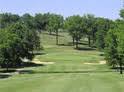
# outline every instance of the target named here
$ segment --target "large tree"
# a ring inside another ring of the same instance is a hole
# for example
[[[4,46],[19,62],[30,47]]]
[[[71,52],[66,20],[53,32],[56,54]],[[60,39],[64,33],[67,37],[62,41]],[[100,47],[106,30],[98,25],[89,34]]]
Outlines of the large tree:
[[[11,65],[11,67],[20,66],[22,63],[21,58],[25,58],[25,57],[29,59],[32,59],[33,53],[32,54],[33,50],[39,49],[37,50],[39,50],[40,46],[40,39],[36,31],[34,30],[29,30],[27,26],[24,24],[20,22],[16,22],[18,23],[13,24],[10,26],[4,29],[0,30],[0,37],[1,35],[0,44],[0,53],[1,51],[0,56],[1,58],[0,59],[2,63],[0,64],[3,65],[8,68],[8,65]]]
[[[101,50],[105,48],[105,38],[107,34],[107,33],[110,29],[114,29],[116,27],[115,23],[111,20],[102,18],[97,18],[95,23],[96,27],[96,47]]]
[[[55,14],[51,14],[49,17],[49,21],[47,26],[47,30],[51,32],[49,33],[54,32],[55,32],[56,36],[56,45],[58,45],[59,41],[58,39],[59,35],[59,28],[60,30],[63,26],[63,19],[64,21],[63,16]]]
[[[120,69],[120,74],[124,73],[123,72],[123,68],[122,68],[124,64],[124,37],[123,34],[124,34],[123,27],[124,29],[123,25],[121,29],[120,26],[117,28],[113,29],[108,32],[106,42],[106,53],[105,51],[106,55],[106,59],[110,65],[112,65],[114,67],[118,67],[119,65]]]
[[[81,39],[85,30],[85,26],[83,20],[82,22],[82,17],[81,17],[78,15],[73,15],[75,16],[71,16],[67,18],[64,24],[66,29],[67,29],[73,40],[73,45],[76,40],[75,46],[76,44],[76,49],[78,49],[79,40]]]
[[[123,20],[124,18],[124,9],[121,9],[120,12],[120,16]]]
[[[4,13],[0,15],[0,28],[4,28],[20,20],[20,16],[15,14],[8,13]]]
[[[117,34],[118,30],[109,30],[107,33],[107,35],[105,41],[105,47],[106,45],[105,51],[105,55],[106,59],[108,62],[108,64],[114,68],[118,65],[118,58],[117,45],[118,47],[117,40]]]
[[[21,22],[25,24],[29,29],[36,29],[35,24],[34,17],[27,13],[26,13],[22,16],[21,17]]]
[[[0,64],[2,67],[6,67],[8,71],[8,67],[11,65],[12,66],[16,64],[18,61],[19,63],[19,58],[20,60],[19,55],[17,48],[18,47],[20,42],[20,38],[15,34],[11,32],[7,29],[3,29],[1,30],[0,31],[0,38],[1,36],[0,43]]]
[[[39,13],[37,14],[36,14],[34,18],[34,22],[35,28],[41,32],[42,30],[46,30],[47,24],[48,26],[49,16],[51,14],[47,13],[43,14]]]
[[[26,57],[29,58],[30,57],[30,53],[28,52],[32,52],[34,49],[35,48],[39,48],[40,44],[40,39],[36,31],[32,30],[31,30],[24,24],[20,22],[19,22],[17,23],[16,23],[10,26],[9,29],[10,31],[18,35],[19,38],[21,39],[20,52],[22,55],[22,57]]]
[[[83,20],[85,24],[87,30],[86,33],[88,37],[88,42],[90,48],[91,45],[91,39],[92,41],[92,38],[94,43],[94,39],[96,28],[95,23],[95,19],[94,15],[90,14],[85,15],[83,16]]]

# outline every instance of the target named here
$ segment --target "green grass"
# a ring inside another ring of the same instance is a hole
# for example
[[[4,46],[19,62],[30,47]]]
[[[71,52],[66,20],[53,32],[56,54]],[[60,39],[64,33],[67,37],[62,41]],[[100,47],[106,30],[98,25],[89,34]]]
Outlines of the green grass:
[[[103,52],[100,52],[96,50],[83,50],[79,51],[74,49],[73,46],[58,46],[54,45],[55,43],[55,36],[50,36],[46,34],[42,34],[41,38],[44,45],[44,54],[42,55],[38,55],[34,58],[38,59],[43,62],[55,62],[53,63],[55,64],[36,67],[23,68],[28,71],[24,74],[14,75],[8,78],[2,79],[0,79],[0,92],[124,92],[124,86],[123,88],[124,82],[124,77],[114,70],[108,69],[110,68],[106,65],[97,65],[99,64],[93,65],[89,65],[83,64],[87,62],[92,63],[97,63],[102,60],[104,60],[104,57],[99,55]],[[70,38],[65,33],[61,33],[62,37],[59,39],[61,44],[68,44],[68,42],[71,42]],[[79,46],[84,48],[88,46],[84,45],[80,45]]]
[[[73,74],[43,74],[25,75],[21,75],[4,80],[1,80],[0,83],[1,84],[0,88],[1,92],[123,92],[124,88],[123,89],[124,82],[122,81],[124,81],[123,77],[114,73],[88,73],[84,74],[80,73],[80,74],[75,73]]]

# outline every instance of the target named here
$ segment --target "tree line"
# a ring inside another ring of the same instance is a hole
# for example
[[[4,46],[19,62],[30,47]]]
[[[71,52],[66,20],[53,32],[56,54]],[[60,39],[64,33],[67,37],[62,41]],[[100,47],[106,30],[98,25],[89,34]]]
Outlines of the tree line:
[[[49,32],[49,35],[55,34],[56,38],[56,45],[59,45],[59,33],[61,28],[64,31],[68,32],[72,39],[72,43],[76,49],[79,49],[80,40],[84,37],[88,40],[88,43],[89,47],[93,48],[95,47],[102,51],[105,51],[105,57],[109,65],[113,67],[114,68],[118,68],[119,66],[120,72],[121,74],[124,63],[123,61],[124,45],[123,29],[124,21],[124,10],[123,8],[120,12],[120,14],[121,18],[116,20],[106,19],[108,18],[96,17],[91,14],[87,14],[82,16],[78,15],[68,16],[70,17],[64,18],[62,15],[50,13],[41,14],[43,13],[38,13],[33,16],[27,13],[21,16],[20,16],[16,14],[6,13],[0,14],[0,63],[1,67],[18,66],[20,66],[22,62],[21,58],[31,58],[33,54],[33,51],[36,50],[41,49],[40,36],[39,34],[45,31]]]

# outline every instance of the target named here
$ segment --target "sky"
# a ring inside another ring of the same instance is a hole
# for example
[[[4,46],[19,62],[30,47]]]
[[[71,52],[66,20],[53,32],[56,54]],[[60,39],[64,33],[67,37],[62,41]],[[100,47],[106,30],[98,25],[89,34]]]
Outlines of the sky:
[[[36,13],[47,13],[47,12],[60,14],[64,16],[65,17],[80,14],[78,15],[89,14],[93,14],[97,17],[103,17],[112,19],[116,19],[119,18],[119,12],[123,5],[123,0],[0,0],[0,13],[10,12],[11,13],[22,15],[25,13],[29,13],[33,15]]]

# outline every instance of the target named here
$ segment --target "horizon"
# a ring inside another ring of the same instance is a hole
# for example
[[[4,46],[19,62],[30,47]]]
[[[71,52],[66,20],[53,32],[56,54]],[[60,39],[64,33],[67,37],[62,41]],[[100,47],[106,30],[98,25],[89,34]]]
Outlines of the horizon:
[[[40,1],[42,0],[33,1],[35,0],[30,0],[30,4],[26,4],[29,2],[29,0],[28,0],[24,2],[24,0],[19,1],[13,0],[9,1],[5,0],[0,0],[1,1],[0,6],[0,13],[10,13],[22,15],[26,13],[33,15],[37,13],[43,13],[41,14],[48,13],[54,13],[59,14],[65,17],[65,18],[69,16],[75,15],[79,15],[81,16],[85,14],[92,14],[97,17],[102,17],[112,19],[117,19],[121,17],[119,17],[119,13],[120,9],[122,9],[123,4],[121,0],[106,0],[102,1],[98,0],[89,0],[85,1],[79,0],[78,2],[73,0],[67,0],[69,1],[63,0],[53,0],[51,3],[50,0]]]

